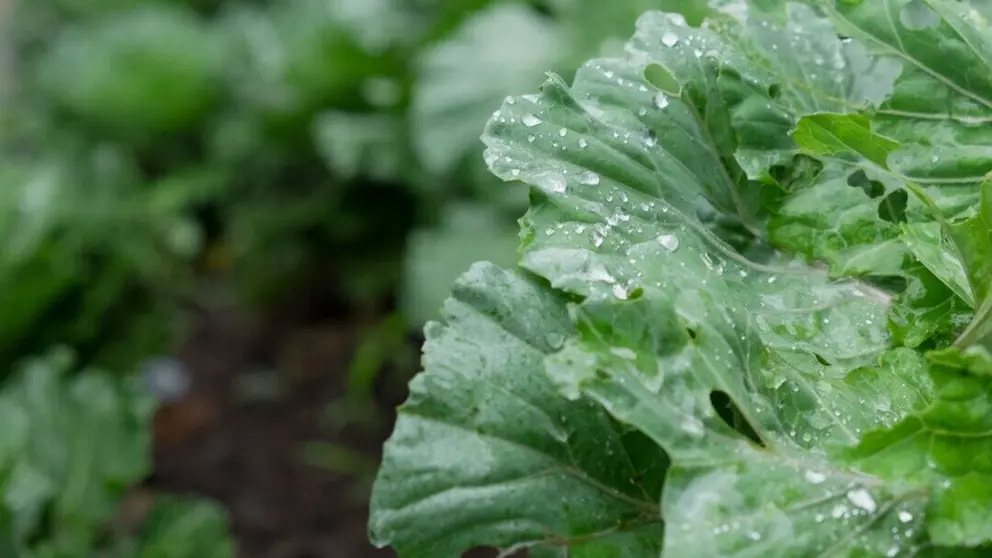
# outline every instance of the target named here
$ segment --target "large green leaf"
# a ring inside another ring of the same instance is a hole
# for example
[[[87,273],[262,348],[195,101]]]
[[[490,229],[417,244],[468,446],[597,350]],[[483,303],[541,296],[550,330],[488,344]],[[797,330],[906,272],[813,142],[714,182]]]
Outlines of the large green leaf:
[[[908,191],[918,187],[948,217],[960,216],[975,200],[980,180],[992,167],[992,157],[988,148],[992,140],[987,124],[992,122],[992,38],[987,21],[966,4],[952,0],[896,0],[888,2],[838,2],[823,0],[818,2],[840,33],[857,39],[851,45],[863,44],[874,62],[898,69],[890,96],[867,116],[840,113],[804,115],[793,134],[802,151],[825,159],[824,179],[845,179],[852,188],[845,192],[821,180],[784,204],[782,218],[772,231],[776,244],[828,262],[836,274],[900,276],[912,286],[927,282],[906,252],[907,243],[918,258],[919,238],[900,237],[899,222],[905,222],[910,233],[933,221],[932,211]],[[902,317],[893,330],[912,342],[957,325],[947,321],[941,324],[914,316],[957,315],[947,311],[944,298],[932,297],[933,306],[921,306],[924,297],[909,294],[896,299],[897,314]]]
[[[444,309],[445,323],[431,322],[427,327],[423,373],[412,382],[410,399],[401,407],[393,436],[386,444],[383,464],[372,494],[371,534],[376,545],[392,544],[403,557],[452,558],[477,545],[570,547],[575,556],[657,557],[662,528],[658,515],[658,498],[665,460],[664,453],[640,434],[617,424],[589,401],[570,402],[559,397],[541,369],[544,356],[559,348],[573,333],[562,297],[522,274],[504,271],[490,264],[476,264],[457,284]]]
[[[511,99],[492,122],[487,136],[495,171],[505,178],[528,181],[541,190],[527,218],[523,266],[548,279],[553,286],[582,296],[585,302],[571,308],[580,336],[548,360],[549,372],[566,395],[592,397],[622,421],[637,427],[665,448],[674,461],[662,506],[666,522],[665,551],[674,555],[734,556],[776,547],[783,556],[834,550],[880,556],[897,543],[889,530],[900,523],[898,511],[918,522],[925,501],[917,494],[890,488],[824,456],[823,448],[857,444],[861,432],[891,425],[927,402],[929,389],[921,359],[911,352],[888,353],[884,309],[853,284],[831,282],[823,273],[787,259],[753,264],[737,254],[702,227],[690,203],[703,195],[733,209],[733,157],[714,142],[711,122],[721,122],[715,107],[704,120],[705,106],[674,98],[648,112],[638,110],[660,92],[639,76],[651,59],[594,62],[581,71],[571,89],[552,77],[540,96]],[[761,449],[728,427],[711,404],[712,392],[725,393],[761,441]],[[671,20],[661,14],[643,17],[635,43],[665,45],[648,37],[664,37]],[[626,87],[604,87],[603,77],[631,81]],[[630,125],[639,113],[645,119],[638,128]],[[863,536],[842,539],[852,529]],[[863,403],[875,397],[878,408]]]
[[[486,159],[496,176],[532,185],[531,208],[524,219],[520,266],[544,282],[480,281],[478,266],[456,288],[454,300],[486,301],[443,328],[444,338],[464,339],[472,351],[441,376],[432,345],[408,409],[439,406],[478,432],[476,392],[513,381],[514,395],[536,394],[541,407],[558,404],[541,377],[541,369],[571,405],[599,404],[614,420],[646,435],[671,458],[660,503],[663,555],[723,558],[836,556],[867,557],[980,555],[991,544],[988,429],[991,359],[982,347],[925,354],[896,344],[942,333],[961,315],[957,305],[937,311],[936,293],[958,300],[942,279],[960,282],[957,271],[941,268],[928,234],[934,208],[960,218],[976,200],[975,170],[985,163],[971,117],[942,116],[911,95],[925,76],[955,111],[973,101],[960,90],[984,85],[963,66],[939,72],[907,69],[903,57],[921,66],[938,62],[932,45],[982,47],[963,4],[933,1],[853,2],[821,4],[833,20],[858,28],[863,44],[839,39],[831,25],[806,6],[763,2],[761,10],[737,10],[740,3],[720,2],[726,16],[694,29],[678,16],[653,12],[641,17],[624,59],[594,59],[579,70],[572,85],[551,74],[539,94],[508,98],[485,129]],[[516,463],[516,448],[482,452],[478,442],[410,426],[403,418],[387,450],[378,493],[437,493],[437,476],[445,472],[449,492],[478,486],[459,469],[476,460],[438,461],[437,456],[492,454]],[[445,555],[478,543],[508,548],[534,544],[534,536],[499,525],[490,530],[438,521],[449,509],[410,506],[402,523],[387,536],[403,556]],[[543,491],[529,500],[480,494],[457,502],[465,519],[495,507],[546,511]],[[527,331],[528,340],[550,331],[556,343],[525,349],[504,344],[502,331],[477,325],[480,314]],[[835,278],[839,270],[856,276],[902,274],[909,285],[893,315],[890,294],[860,282]],[[505,412],[486,426],[506,436],[521,436],[540,422]],[[882,37],[900,24],[914,29],[896,36],[909,43],[879,50]],[[373,500],[373,529],[382,533],[382,518],[398,506]],[[963,149],[944,152],[931,143],[950,129]],[[639,556],[654,533],[640,532],[639,546],[615,547],[615,554]],[[487,369],[471,364],[510,361],[527,354],[527,364]],[[943,181],[939,163],[944,156],[955,162]],[[627,465],[607,450],[598,462]],[[585,516],[585,510],[555,516],[558,522]],[[908,192],[916,183],[934,207]],[[983,57],[963,57],[983,69]],[[926,167],[918,157],[938,156]],[[441,334],[428,327],[431,343]]]
[[[783,256],[760,262],[746,260],[704,227],[697,212],[700,197],[726,213],[747,216],[746,180],[735,163],[755,154],[755,136],[742,140],[731,117],[742,105],[793,80],[788,64],[776,66],[784,75],[757,72],[725,50],[717,63],[700,63],[674,47],[712,49],[720,38],[683,27],[666,15],[650,14],[641,19],[627,60],[596,60],[581,70],[571,88],[552,76],[539,96],[510,99],[492,120],[485,137],[493,170],[504,178],[529,182],[539,190],[526,220],[522,265],[584,301],[570,309],[580,335],[547,361],[548,371],[566,395],[592,397],[620,420],[642,430],[666,450],[673,460],[661,509],[666,522],[665,551],[677,555],[743,556],[775,550],[776,556],[842,555],[875,556],[911,555],[929,537],[921,522],[927,512],[941,529],[928,533],[942,544],[970,544],[989,540],[970,536],[971,521],[927,500],[928,492],[954,475],[945,469],[916,484],[897,474],[865,476],[840,448],[859,444],[863,433],[904,427],[929,405],[933,394],[926,363],[914,351],[890,349],[885,317],[887,297],[855,283],[833,282],[823,273]],[[848,118],[849,129],[821,126],[833,140],[852,144],[881,161],[893,145],[884,141],[864,142],[866,121]],[[714,392],[727,396],[755,436],[752,442],[731,428],[711,403]],[[652,64],[663,64],[679,92],[648,78]],[[783,105],[815,110],[818,98],[804,90]],[[759,155],[782,149],[771,129]],[[753,80],[740,88],[728,66]],[[818,183],[819,188],[848,191],[848,183]],[[815,155],[833,156],[835,149],[820,149]]]

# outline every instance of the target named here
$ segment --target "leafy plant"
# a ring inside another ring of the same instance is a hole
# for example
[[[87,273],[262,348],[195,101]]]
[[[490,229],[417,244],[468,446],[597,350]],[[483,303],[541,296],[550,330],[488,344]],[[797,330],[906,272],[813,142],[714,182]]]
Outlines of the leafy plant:
[[[992,550],[990,440],[989,229],[992,207],[988,124],[992,121],[992,30],[978,3],[938,0],[716,1],[704,25],[691,27],[679,14],[650,12],[641,17],[622,57],[593,59],[580,68],[571,85],[552,73],[538,94],[507,98],[485,129],[486,160],[496,176],[532,186],[516,270],[479,262],[457,282],[443,309],[444,321],[427,324],[423,364],[395,426],[373,491],[370,529],[373,543],[392,546],[404,557],[448,557],[478,545],[530,550],[530,556],[880,556],[983,556]]]
[[[161,497],[151,502],[148,519],[121,516],[127,491],[147,475],[152,402],[131,386],[97,370],[71,376],[72,358],[68,351],[60,349],[27,361],[4,383],[0,395],[0,419],[4,425],[0,441],[0,547],[5,555],[44,558],[106,557],[231,556],[233,545],[226,535],[226,515],[213,503],[185,498]]]

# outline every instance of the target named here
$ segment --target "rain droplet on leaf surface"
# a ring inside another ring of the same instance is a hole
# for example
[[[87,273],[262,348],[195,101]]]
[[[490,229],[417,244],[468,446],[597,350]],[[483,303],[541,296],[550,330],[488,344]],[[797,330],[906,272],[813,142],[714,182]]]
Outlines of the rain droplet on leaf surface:
[[[658,109],[662,109],[668,106],[669,102],[668,96],[664,92],[659,92],[654,96],[653,100],[654,104]]]
[[[847,493],[847,499],[853,504],[859,508],[872,514],[877,509],[877,505],[871,494],[866,489],[855,489]]]
[[[681,422],[681,428],[685,433],[694,438],[702,438],[705,433],[704,426],[701,420],[694,416],[688,416]]]
[[[667,252],[673,252],[677,250],[679,246],[679,242],[678,238],[674,235],[668,234],[663,234],[656,238],[658,242]]]
[[[591,185],[595,185],[599,184],[600,180],[600,176],[596,173],[591,171],[585,171],[578,176],[578,181],[582,184]]]
[[[665,46],[670,47],[676,46],[679,42],[679,37],[675,33],[668,31],[663,34],[662,38],[662,42]]]
[[[521,121],[525,126],[529,127],[533,127],[538,125],[542,123],[542,120],[536,116],[528,113],[521,117]]]
[[[809,483],[814,484],[820,484],[826,480],[826,475],[816,471],[810,470],[805,471],[805,478]]]
[[[557,349],[561,348],[564,344],[565,336],[560,333],[555,332],[553,333],[548,333],[545,338],[545,340],[549,347],[553,349]]]
[[[631,349],[626,347],[614,347],[610,349],[611,353],[626,360],[636,360],[637,356],[635,352]]]

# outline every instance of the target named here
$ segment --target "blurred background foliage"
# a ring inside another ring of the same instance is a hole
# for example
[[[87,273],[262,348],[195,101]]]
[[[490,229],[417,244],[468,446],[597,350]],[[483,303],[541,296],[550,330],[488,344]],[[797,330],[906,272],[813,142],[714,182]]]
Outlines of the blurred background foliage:
[[[146,474],[150,402],[128,372],[149,356],[172,352],[186,334],[183,309],[206,296],[204,285],[227,284],[247,307],[261,307],[296,287],[309,268],[333,268],[344,298],[359,305],[397,299],[389,331],[417,330],[435,315],[454,278],[477,259],[508,265],[515,260],[516,224],[526,205],[527,189],[504,187],[486,172],[478,138],[486,120],[505,95],[535,90],[550,68],[568,77],[582,60],[619,51],[639,14],[648,9],[680,10],[692,23],[702,18],[704,1],[674,0],[227,0],[0,0],[4,10],[0,129],[0,356],[11,371],[0,397],[0,545],[18,549],[11,555],[49,557],[96,555],[161,557],[187,555],[154,540],[107,538],[110,502]],[[153,520],[161,534],[198,514],[211,519],[204,524],[223,530],[222,513],[201,502],[171,502]],[[373,351],[359,351],[358,379],[377,369]],[[195,556],[222,556],[229,548],[202,548]],[[194,506],[189,513],[169,512],[177,506]],[[76,451],[93,459],[75,460]],[[92,368],[114,371],[77,373]]]

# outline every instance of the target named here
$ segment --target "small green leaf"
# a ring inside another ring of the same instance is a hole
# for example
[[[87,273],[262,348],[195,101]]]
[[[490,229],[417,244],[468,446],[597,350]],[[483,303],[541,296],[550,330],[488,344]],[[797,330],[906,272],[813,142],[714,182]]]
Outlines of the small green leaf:
[[[144,534],[140,542],[140,551],[137,558],[187,558],[195,556],[199,558],[231,558],[235,552],[233,541],[227,534],[227,515],[221,505],[208,501],[162,495],[157,497],[156,505],[143,528]]]
[[[975,307],[975,300],[963,265],[959,257],[952,252],[952,248],[944,244],[940,223],[917,223],[904,225],[902,238],[914,255],[929,271],[935,275],[960,298],[971,306]]]
[[[840,156],[853,153],[862,156],[868,161],[882,168],[887,168],[887,157],[900,146],[896,141],[873,132],[869,118],[859,114],[839,114],[817,113],[805,115],[800,119],[792,135],[799,146],[807,153],[819,156]]]

